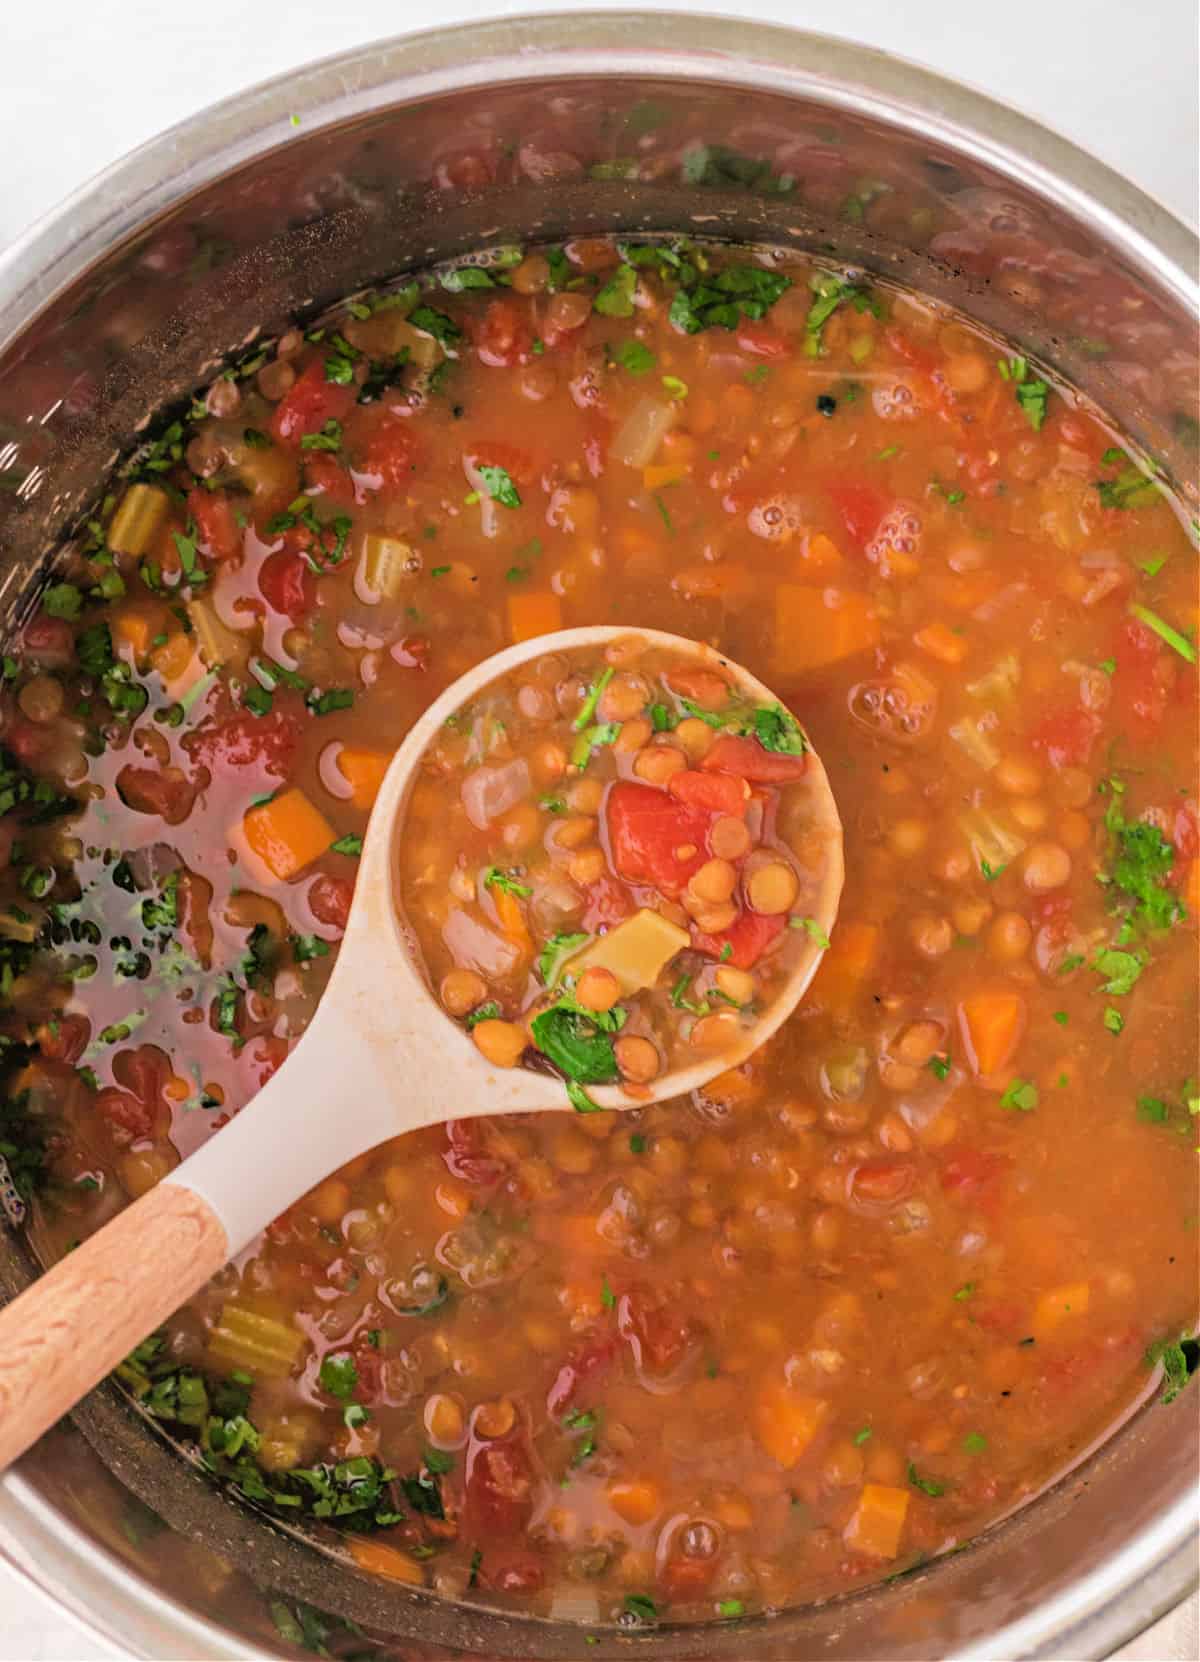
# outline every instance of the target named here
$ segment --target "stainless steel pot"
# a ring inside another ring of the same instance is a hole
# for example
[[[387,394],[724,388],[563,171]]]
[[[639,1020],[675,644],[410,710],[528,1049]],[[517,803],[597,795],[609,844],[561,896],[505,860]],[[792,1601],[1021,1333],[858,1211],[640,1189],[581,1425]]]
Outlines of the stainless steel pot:
[[[1065,141],[974,92],[861,47],[731,19],[605,14],[504,20],[367,47],[253,90],[184,123],[99,177],[0,258],[0,599],[12,621],[50,544],[142,420],[189,391],[220,356],[301,311],[396,271],[491,243],[603,230],[676,230],[789,244],[891,274],[944,297],[1039,354],[1111,413],[1195,501],[1195,459],[1186,452],[1196,388],[1196,239],[1151,200]],[[605,1637],[590,1645],[579,1628],[467,1609],[357,1575],[217,1493],[107,1387],[0,1484],[0,1551],[68,1608],[131,1652],[156,1658],[277,1654],[255,1586],[397,1635],[392,1657],[607,1658],[638,1648],[656,1658],[775,1659],[1102,1657],[1171,1607],[1196,1581],[1197,1416],[1148,1404],[1030,1507],[968,1548],[894,1584],[767,1620]],[[659,166],[660,133],[681,123],[709,148],[681,179],[679,164]],[[0,1240],[0,1293],[11,1296],[32,1270],[20,1243]],[[727,152],[768,157],[793,186],[769,192]],[[171,1527],[142,1553],[147,1504]],[[611,163],[639,158],[636,181]]]

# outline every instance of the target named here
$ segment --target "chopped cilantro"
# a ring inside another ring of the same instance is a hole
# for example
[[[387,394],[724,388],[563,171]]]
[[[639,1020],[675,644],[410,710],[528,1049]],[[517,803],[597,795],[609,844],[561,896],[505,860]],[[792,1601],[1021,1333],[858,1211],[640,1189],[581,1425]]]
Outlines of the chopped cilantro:
[[[793,915],[788,920],[789,928],[804,931],[821,950],[828,950],[831,944],[828,936],[814,918]]]
[[[491,464],[481,464],[477,469],[491,499],[512,510],[521,506],[521,497],[510,475],[504,467]]]
[[[942,1496],[945,1491],[944,1486],[934,1480],[921,1477],[918,1473],[913,1462],[909,1460],[907,1468],[907,1475],[910,1485],[929,1496],[936,1498]]]
[[[567,933],[559,932],[549,937],[538,956],[537,965],[540,976],[545,985],[552,988],[556,983],[565,964],[590,938],[587,933]]]
[[[302,449],[307,450],[335,452],[340,449],[343,441],[342,424],[334,418],[326,421],[320,432],[304,434],[299,442]]]
[[[296,963],[303,963],[319,957],[328,956],[330,951],[329,943],[314,934],[294,934],[289,938]]]
[[[949,1056],[945,1054],[936,1054],[929,1059],[927,1066],[937,1079],[944,1081],[950,1074],[952,1065]]]
[[[485,871],[483,877],[484,887],[496,889],[519,898],[529,898],[533,891],[529,886],[522,883],[511,874],[495,866],[489,866]]]
[[[489,1001],[475,1008],[466,1018],[464,1023],[469,1031],[483,1021],[500,1019],[502,1014],[500,1007],[495,1001]]]
[[[988,1447],[987,1439],[981,1434],[977,1432],[970,1432],[963,1437],[962,1448],[969,1454],[977,1454],[985,1452]]]
[[[330,846],[332,852],[354,857],[360,856],[362,850],[363,840],[361,836],[353,834],[349,834],[335,840]]]
[[[80,613],[82,602],[80,590],[73,584],[66,582],[60,582],[49,587],[43,592],[42,605],[46,612],[53,617],[70,621],[77,619]]]
[[[601,1295],[601,1302],[604,1308],[611,1311],[616,1308],[617,1299],[609,1284],[606,1275],[602,1278]]]
[[[1144,970],[1146,960],[1143,954],[1112,948],[1105,948],[1098,952],[1091,966],[1098,973],[1107,978],[1103,986],[1103,991],[1113,996],[1125,996],[1130,992]]]
[[[349,1399],[358,1382],[358,1373],[353,1357],[347,1352],[332,1352],[326,1354],[321,1363],[318,1378],[319,1386],[330,1395],[343,1401]]]
[[[655,368],[656,360],[653,353],[643,344],[634,338],[621,342],[614,355],[617,363],[635,377],[643,375]]]
[[[1124,1029],[1124,1018],[1120,1012],[1113,1007],[1109,1006],[1103,1012],[1103,1023],[1106,1030],[1115,1035],[1119,1035]]]
[[[625,1611],[635,1625],[652,1626],[658,1621],[658,1610],[654,1601],[648,1596],[640,1594],[626,1594],[624,1601]]]
[[[1164,1339],[1157,1341],[1148,1348],[1145,1354],[1146,1365],[1152,1368],[1161,1365],[1163,1372],[1163,1392],[1160,1399],[1163,1404],[1169,1404],[1177,1398],[1200,1368],[1200,1340],[1194,1335],[1182,1334],[1175,1340]]]
[[[1017,1078],[1012,1080],[1000,1099],[1000,1108],[1024,1112],[1032,1111],[1038,1106],[1039,1094],[1037,1087],[1031,1082]]]

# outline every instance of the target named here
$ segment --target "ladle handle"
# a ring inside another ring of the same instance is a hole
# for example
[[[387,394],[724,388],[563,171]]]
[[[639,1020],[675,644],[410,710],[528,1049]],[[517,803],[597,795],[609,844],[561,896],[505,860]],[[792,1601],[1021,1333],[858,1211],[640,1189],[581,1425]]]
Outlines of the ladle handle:
[[[187,1188],[164,1182],[132,1204],[48,1271],[0,1312],[0,1471],[24,1452],[187,1298],[194,1294],[227,1261],[228,1249],[224,1227],[208,1202]]]
[[[265,1225],[332,1170],[396,1130],[395,1115],[354,1032],[346,1033],[335,1004],[319,1013],[293,1055],[246,1108],[150,1192],[129,1206],[0,1310],[0,1472],[15,1459],[205,1283]]]

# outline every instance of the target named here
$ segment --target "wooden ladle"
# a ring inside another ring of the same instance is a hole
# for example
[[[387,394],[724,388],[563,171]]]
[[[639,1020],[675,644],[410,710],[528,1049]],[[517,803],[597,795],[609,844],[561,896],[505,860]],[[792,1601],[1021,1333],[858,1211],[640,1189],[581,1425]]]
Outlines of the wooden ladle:
[[[11,1462],[280,1213],[332,1171],[387,1139],[448,1119],[531,1111],[569,1111],[561,1080],[523,1069],[497,1070],[438,1005],[398,911],[396,850],[409,789],[423,754],[446,720],[490,683],[533,658],[632,638],[722,670],[745,699],[758,707],[779,702],[759,681],[710,647],[659,631],[596,626],[535,638],[494,655],[458,679],[421,716],[393,757],[369,819],[350,916],[332,975],[310,1026],[284,1065],[233,1120],[160,1182],[38,1279],[0,1314],[0,1471]],[[679,1097],[744,1059],[776,1031],[805,992],[821,959],[819,940],[833,929],[843,878],[842,827],[824,768],[810,749],[806,774],[806,837],[825,844],[820,889],[810,908],[816,929],[803,936],[793,969],[760,1018],[729,1046],[691,1065],[666,1072],[654,1082],[652,1100]],[[591,1088],[592,1098],[604,1108],[644,1106],[616,1085]]]

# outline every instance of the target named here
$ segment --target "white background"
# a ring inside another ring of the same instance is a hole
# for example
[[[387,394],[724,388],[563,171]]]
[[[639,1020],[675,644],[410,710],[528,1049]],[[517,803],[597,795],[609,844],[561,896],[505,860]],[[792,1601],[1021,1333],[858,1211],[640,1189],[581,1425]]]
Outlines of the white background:
[[[514,5],[477,0],[428,0],[419,7],[386,0],[107,0],[0,0],[0,246],[96,172],[162,129],[238,89],[321,56],[408,29],[521,12],[574,8],[570,0]],[[1018,106],[1100,156],[1193,225],[1198,218],[1197,19],[1195,0],[1147,0],[1133,8],[1114,0],[1007,0],[989,7],[973,0],[752,0],[676,5],[660,0],[662,9],[747,15],[840,34],[927,64]],[[0,1662],[70,1662],[115,1654],[88,1639],[0,1566]],[[1194,1604],[1120,1654],[1146,1662],[1198,1656]],[[653,21],[636,12],[629,24],[653,39]]]

